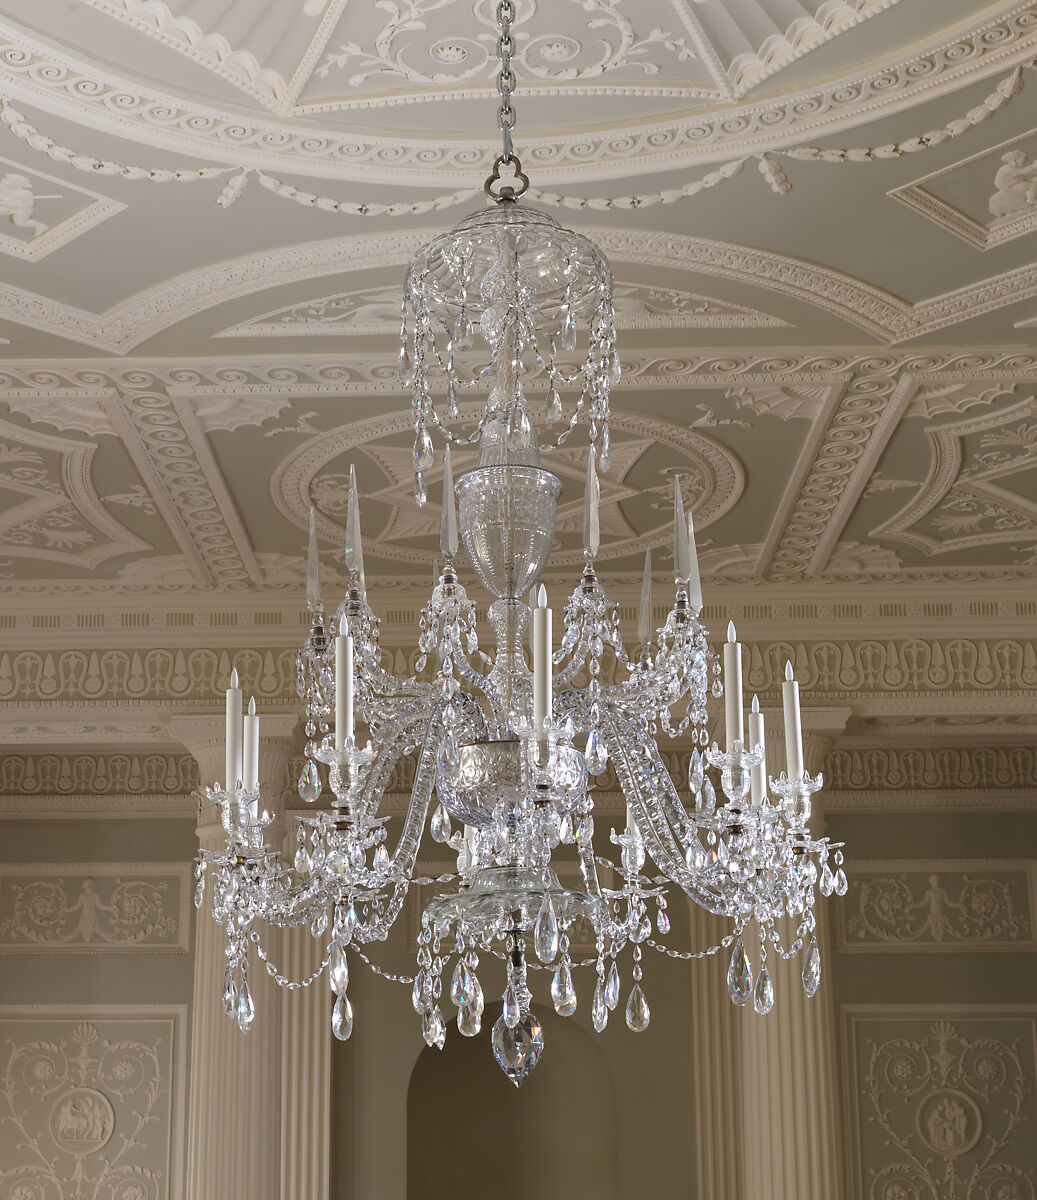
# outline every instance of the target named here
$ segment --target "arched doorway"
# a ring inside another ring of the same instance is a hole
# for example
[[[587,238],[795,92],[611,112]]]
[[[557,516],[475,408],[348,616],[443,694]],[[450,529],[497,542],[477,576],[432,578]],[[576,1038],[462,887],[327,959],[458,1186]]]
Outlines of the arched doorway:
[[[535,1010],[544,1030],[545,1049],[538,1066],[520,1089],[515,1089],[498,1067],[489,1048],[489,1022],[479,1037],[467,1040],[451,1030],[444,1050],[424,1049],[411,1074],[407,1107],[407,1193],[409,1200],[452,1200],[460,1194],[492,1194],[495,1200],[570,1200],[578,1196],[594,1196],[596,1200],[619,1200],[616,1105],[612,1075],[592,1037],[577,1024],[539,1007]],[[464,1143],[463,1160],[453,1153]]]

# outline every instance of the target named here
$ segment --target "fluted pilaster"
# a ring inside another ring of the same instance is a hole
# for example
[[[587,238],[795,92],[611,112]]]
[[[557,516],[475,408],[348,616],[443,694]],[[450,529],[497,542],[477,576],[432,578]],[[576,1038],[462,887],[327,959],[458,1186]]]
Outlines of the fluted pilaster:
[[[824,977],[831,964],[825,927],[829,914],[823,897],[816,907],[822,962],[822,989],[812,998],[806,996],[801,983],[802,956],[785,964],[772,953],[768,965],[775,987],[775,1006],[767,1016],[757,1016],[751,1004],[739,1013],[741,1029],[741,1119],[744,1150],[744,1194],[747,1200],[832,1200],[841,1194],[839,1095],[836,1074],[834,1007],[830,982]],[[804,713],[804,756],[808,773],[816,775],[846,720],[846,710],[815,710]],[[776,776],[785,760],[779,720],[766,738],[770,773]],[[816,803],[811,828],[816,835],[824,831]],[[746,944],[756,970],[759,966],[759,946]],[[786,942],[795,935],[792,926],[782,931]]]
[[[250,956],[249,984],[257,1007],[252,1031],[244,1036],[222,1010],[221,998],[225,966],[224,933],[204,907],[197,923],[193,999],[186,1194],[194,1200],[246,1200],[271,1196],[271,1181],[281,1177],[281,1064],[282,1046],[281,993],[254,956]],[[282,783],[295,744],[287,737],[289,723],[270,721],[268,726],[280,725],[281,736],[264,736],[260,756],[260,779],[266,805],[277,814],[282,810]],[[173,733],[197,759],[203,781],[223,775],[223,733],[213,737],[213,722],[179,723]],[[224,845],[224,832],[203,799],[198,834],[201,847],[214,850]],[[280,953],[279,940],[267,934],[263,939],[273,955]]]

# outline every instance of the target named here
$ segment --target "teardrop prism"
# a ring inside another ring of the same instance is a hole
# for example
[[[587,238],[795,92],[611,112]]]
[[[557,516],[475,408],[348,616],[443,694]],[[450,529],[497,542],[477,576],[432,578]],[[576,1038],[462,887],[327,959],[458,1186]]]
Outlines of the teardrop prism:
[[[501,1016],[493,1026],[491,1040],[494,1056],[498,1064],[515,1086],[520,1087],[537,1065],[543,1051],[544,1042],[542,1028],[536,1016],[530,1013],[513,1028],[508,1026]]]
[[[626,1007],[625,1015],[628,1028],[634,1032],[641,1032],[648,1028],[650,1021],[650,1010],[647,1000],[639,983],[636,983],[630,993]]]
[[[802,978],[804,989],[808,997],[812,997],[817,993],[821,979],[821,957],[816,938],[812,938],[807,951],[802,974]]]
[[[608,974],[604,994],[605,1003],[610,1011],[615,1011],[619,1001],[620,989],[620,977],[617,963],[613,959]]]
[[[343,994],[338,996],[333,1007],[332,1018],[332,1030],[336,1040],[343,1041],[348,1040],[353,1030],[353,1014],[349,998]]]
[[[234,979],[232,969],[228,967],[225,977],[225,982],[222,997],[224,1010],[228,1016],[234,1016],[237,1010],[238,992],[236,983]]]
[[[481,1030],[481,1011],[476,1011],[471,1005],[463,1004],[458,1008],[457,1019],[457,1029],[464,1037],[473,1037],[478,1035]]]
[[[509,1028],[515,1028],[519,1023],[521,1014],[515,986],[509,982],[505,991],[503,998],[502,1018]]]
[[[549,894],[545,894],[536,922],[534,933],[534,947],[540,961],[545,964],[551,963],[557,956],[559,944],[559,936],[557,923],[551,898]]]
[[[347,956],[344,948],[337,940],[332,947],[329,962],[329,980],[332,991],[339,997],[343,996],[348,988],[349,974]]]
[[[605,1001],[604,989],[600,978],[594,990],[592,1002],[592,1024],[596,1032],[600,1033],[605,1029],[608,1019],[608,1011]]]
[[[765,1015],[771,1011],[774,1005],[774,990],[772,982],[766,967],[762,967],[758,974],[753,994],[753,1003],[755,1011],[761,1015]]]
[[[561,1016],[571,1016],[577,1009],[577,997],[568,963],[563,960],[556,970],[552,982],[551,991],[553,1004],[557,1013]]]
[[[732,1002],[739,1007],[744,1007],[749,1001],[752,995],[753,985],[752,969],[740,938],[735,944],[730,963],[727,978],[728,990]]]
[[[247,981],[243,978],[238,989],[237,1004],[237,1020],[239,1028],[243,1033],[247,1033],[250,1029],[254,1020],[255,1012],[254,1005]]]
[[[307,761],[300,775],[298,782],[298,792],[302,800],[308,803],[315,803],[320,797],[322,790],[322,785],[316,764],[312,761]]]

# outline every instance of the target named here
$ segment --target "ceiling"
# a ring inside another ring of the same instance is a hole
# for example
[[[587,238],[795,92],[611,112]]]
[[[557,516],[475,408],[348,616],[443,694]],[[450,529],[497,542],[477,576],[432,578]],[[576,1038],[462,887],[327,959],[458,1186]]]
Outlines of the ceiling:
[[[696,513],[705,577],[718,588],[930,588],[939,583],[1024,589],[1037,574],[1037,260],[1037,103],[1037,4],[879,0],[518,0],[518,147],[543,205],[602,245],[615,270],[624,380],[615,393],[615,463],[603,483],[602,556],[621,580],[633,582],[646,546],[665,572],[674,473]],[[428,581],[437,549],[439,477],[430,477],[430,505],[418,511],[410,497],[409,398],[395,377],[400,278],[411,252],[477,204],[494,143],[492,3],[466,0],[0,0],[0,454],[0,586],[11,601],[120,603],[141,593],[204,604],[218,591],[252,597],[304,586],[301,555],[308,505],[316,505],[328,587],[340,571],[349,463],[357,464],[370,577],[389,591]],[[579,561],[580,449],[552,457],[564,483],[555,574],[572,577]]]

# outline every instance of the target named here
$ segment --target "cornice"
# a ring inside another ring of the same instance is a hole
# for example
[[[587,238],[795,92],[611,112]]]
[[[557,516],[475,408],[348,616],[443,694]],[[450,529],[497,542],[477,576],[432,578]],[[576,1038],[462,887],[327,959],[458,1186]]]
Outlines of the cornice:
[[[489,139],[413,138],[378,137],[358,130],[343,131],[252,114],[242,108],[225,111],[138,84],[58,48],[9,21],[0,23],[0,83],[7,95],[104,132],[212,161],[277,167],[292,173],[432,186],[472,179],[472,163],[486,161],[494,148]],[[935,44],[867,71],[793,93],[671,119],[538,137],[537,174],[543,180],[623,177],[787,146],[895,113],[1032,58],[1037,41],[1037,8],[1028,2],[939,39]],[[529,92],[555,93],[558,89],[535,83]],[[421,93],[428,103],[454,94]],[[594,94],[611,94],[607,84],[594,87]]]

